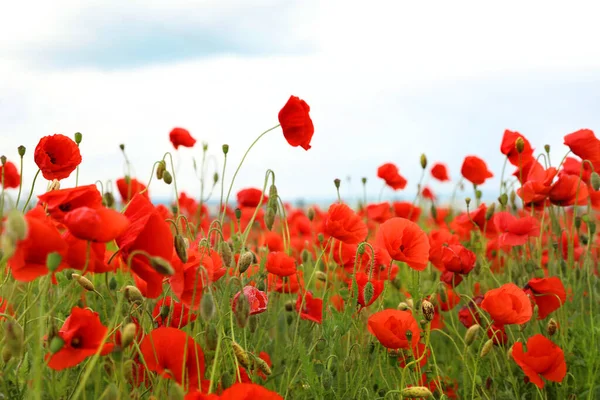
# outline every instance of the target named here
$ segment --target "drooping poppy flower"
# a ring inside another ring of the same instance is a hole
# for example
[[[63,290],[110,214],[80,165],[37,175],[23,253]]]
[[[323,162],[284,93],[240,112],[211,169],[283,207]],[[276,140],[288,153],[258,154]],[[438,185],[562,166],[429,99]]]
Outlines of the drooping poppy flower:
[[[68,177],[77,167],[81,163],[82,159],[79,148],[75,142],[70,138],[61,134],[55,134],[48,136],[42,137],[36,147],[34,154],[34,160],[36,164],[41,171],[44,178],[48,180],[56,179],[61,180]]]
[[[169,138],[175,149],[177,150],[179,146],[188,147],[193,147],[197,140],[193,138],[188,130],[180,127],[174,127],[169,134]]]
[[[386,184],[395,190],[400,190],[406,188],[407,180],[399,174],[398,167],[392,163],[385,163],[378,168],[377,172],[377,176],[385,181]]]
[[[480,307],[489,313],[492,319],[496,325],[518,324],[522,324],[529,321],[532,315],[532,309],[531,302],[523,290],[512,283],[507,283],[496,289],[491,290],[486,293]]]
[[[12,162],[8,161],[4,165],[0,165],[0,187],[2,186],[7,189],[12,188],[18,188],[20,185],[20,176],[16,166]]]
[[[67,213],[81,207],[86,207],[94,209],[102,207],[102,195],[95,185],[87,185],[74,188],[61,189],[49,191],[42,195],[38,196],[39,201],[44,204],[47,213],[58,222],[62,222],[65,215]]]
[[[260,314],[267,310],[268,302],[267,294],[253,286],[245,286],[243,289],[243,293],[246,297],[250,306],[250,315]],[[235,313],[236,306],[238,299],[242,292],[238,292],[234,297],[232,303],[232,309]]]
[[[79,239],[67,231],[61,235],[68,246],[68,250],[64,260],[68,267],[81,271],[92,273],[102,273],[115,270],[115,267],[108,265],[105,260],[106,256],[106,243],[91,243],[85,240]]]
[[[102,343],[109,329],[101,323],[98,313],[85,309],[74,307],[62,326],[58,331],[58,335],[64,342],[64,346],[57,352],[46,357],[49,358],[48,366],[55,370],[60,370],[76,366],[87,358],[96,354],[102,346],[101,355],[105,355],[111,352],[114,346],[112,343]]]
[[[527,339],[527,351],[524,353],[523,343],[517,341],[512,348],[512,357],[530,380],[534,384],[541,389],[544,387],[544,382],[541,377],[554,382],[561,382],[566,375],[567,369],[564,357],[564,352],[560,347],[539,333]]]
[[[392,218],[380,225],[377,235],[377,242],[382,248],[386,249],[391,258],[395,260],[404,262],[414,269],[420,271],[424,270],[427,266],[429,257],[429,242],[426,234],[418,225],[411,221],[401,218]]]
[[[190,309],[184,304],[176,301],[169,296],[166,296],[157,302],[153,310],[152,315],[159,327],[162,326],[175,328],[179,329],[187,325],[188,323],[197,319],[197,314],[190,314]]]
[[[566,302],[566,292],[563,283],[559,277],[550,277],[548,278],[534,278],[529,281],[525,287],[525,291],[530,294],[531,298],[538,305],[538,315],[537,319],[544,319],[552,312],[561,307]]]
[[[265,400],[283,400],[282,396],[259,385],[251,383],[236,383],[224,391],[219,398],[221,400],[252,400],[256,399]]]
[[[136,179],[127,176],[119,179],[116,182],[118,190],[122,199],[123,203],[127,203],[137,194],[143,191],[142,195],[149,200],[149,193],[145,185]]]
[[[369,276],[365,273],[361,272],[357,272],[355,276],[358,288],[358,302],[361,307],[367,307],[373,303],[380,296],[383,291],[384,287],[384,282],[380,280],[376,279],[369,279]],[[371,298],[367,301],[365,298],[365,287],[369,281],[373,288],[373,292]],[[352,288],[352,279],[349,279],[348,284],[350,291]]]
[[[67,253],[67,245],[57,229],[50,219],[45,214],[39,205],[37,207],[25,214],[25,220],[27,224],[27,235],[25,239],[17,242],[15,250],[12,256],[8,261],[8,265],[14,278],[19,281],[28,282],[45,275],[49,272],[46,264],[49,253],[57,253],[61,255],[63,259],[58,268],[65,268],[64,259]]]
[[[496,213],[493,217],[493,221],[500,235],[498,238],[498,242],[500,246],[515,246],[524,245],[528,241],[530,237],[538,237],[540,234],[540,224],[537,218],[529,216],[518,218],[508,212],[505,211]]]
[[[296,310],[300,315],[301,318],[307,320],[312,321],[316,323],[321,324],[322,320],[323,300],[319,298],[314,298],[311,291],[307,291],[304,296],[299,292],[296,304]]]
[[[421,208],[417,206],[410,202],[399,202],[397,201],[392,204],[396,218],[397,217],[408,219],[414,222],[418,221],[421,214]]]
[[[517,167],[522,167],[533,161],[533,154],[534,150],[531,146],[530,142],[521,134],[515,131],[505,130],[501,145],[501,152],[507,157],[511,164]],[[523,150],[519,153],[516,147],[516,141],[520,138],[523,142]]]
[[[170,227],[161,217],[157,210],[148,199],[138,194],[133,197],[124,213],[131,223],[124,232],[116,240],[121,252],[121,256],[126,265],[129,261],[129,256],[135,251],[140,250],[154,257],[159,257],[170,262],[173,252],[173,238]],[[162,291],[162,281],[164,276],[153,269],[147,255],[137,254],[132,257],[130,266],[132,271],[147,284],[146,298],[157,298]]]
[[[341,203],[333,203],[328,210],[327,216],[324,222],[324,230],[326,234],[345,243],[352,244],[356,244],[366,239],[368,232],[368,228],[361,218],[349,207],[345,204]]]
[[[249,207],[254,208],[259,206],[260,201],[262,193],[261,189],[253,188],[249,188],[241,190],[237,193],[238,203],[240,207]],[[268,201],[268,197],[264,195],[263,200],[263,205]]]
[[[266,268],[268,272],[279,276],[284,277],[292,275],[296,273],[296,263],[295,259],[282,252],[273,252],[268,254]]]
[[[441,260],[445,270],[454,274],[466,275],[473,270],[476,262],[476,255],[470,250],[459,244],[451,244],[442,248],[442,256]]]
[[[145,364],[150,371],[154,371],[166,378],[175,380],[179,384],[187,388],[198,388],[204,375],[205,369],[205,364],[204,355],[201,347],[185,332],[175,328],[167,327],[159,327],[146,335],[140,344],[140,351],[143,356]]]
[[[552,185],[548,195],[550,202],[555,205],[565,207],[575,205],[585,205],[589,196],[588,186],[578,176],[561,174],[556,182]]]
[[[589,129],[582,129],[565,136],[564,139],[564,144],[569,147],[572,152],[583,160],[590,160],[596,171],[600,170],[600,140],[595,135],[593,131]]]
[[[121,235],[129,225],[129,221],[126,216],[114,210],[103,207],[98,208],[81,207],[69,212],[64,216],[63,223],[75,237],[84,240],[103,243],[111,241]]]
[[[463,177],[475,185],[480,185],[484,183],[486,179],[493,177],[493,173],[489,171],[485,162],[481,158],[474,156],[467,156],[464,160],[461,168],[461,172]]]
[[[431,171],[431,176],[441,182],[449,181],[450,179],[448,174],[446,165],[441,163],[436,163],[432,166]]]
[[[368,322],[368,329],[379,341],[383,346],[389,349],[407,349],[415,347],[420,339],[420,330],[417,322],[411,312],[392,309],[386,309],[376,313],[369,317]]]
[[[310,143],[314,133],[314,126],[309,114],[310,108],[306,102],[295,96],[291,96],[288,101],[278,114],[278,118],[285,138],[290,145],[294,147],[300,146],[308,151],[311,147]]]

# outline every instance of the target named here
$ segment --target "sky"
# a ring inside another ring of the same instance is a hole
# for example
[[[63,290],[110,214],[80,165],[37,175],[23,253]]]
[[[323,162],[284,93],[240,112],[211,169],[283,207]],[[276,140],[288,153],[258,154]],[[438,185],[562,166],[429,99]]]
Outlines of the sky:
[[[499,148],[504,129],[522,132],[539,152],[550,143],[554,165],[566,153],[562,137],[581,128],[600,129],[600,48],[597,44],[600,27],[596,20],[600,6],[593,2],[511,1],[500,2],[463,1],[445,2],[363,1],[185,1],[57,1],[51,2],[13,2],[5,4],[0,19],[0,152],[16,163],[18,145],[27,146],[24,179],[29,186],[36,170],[32,153],[42,135],[83,133],[80,184],[122,177],[125,170],[119,144],[124,143],[137,179],[147,183],[153,163],[172,151],[179,189],[197,197],[201,186],[193,168],[193,159],[200,163],[203,142],[208,143],[208,180],[223,163],[221,144],[229,144],[225,187],[247,148],[261,132],[278,124],[277,113],[292,94],[309,103],[315,131],[310,151],[288,146],[279,128],[266,135],[249,154],[234,185],[234,192],[244,187],[262,187],[266,169],[274,170],[280,196],[285,200],[335,198],[334,178],[342,179],[341,195],[348,200],[362,195],[361,177],[366,177],[368,197],[377,198],[383,183],[376,175],[378,165],[393,161],[410,183],[403,192],[383,191],[384,198],[412,198],[420,175],[419,156],[425,152],[430,163],[445,162],[455,183],[459,177],[462,160],[469,154],[483,158],[496,176],[481,187],[485,196],[496,197],[503,161]],[[188,129],[198,141],[196,148],[174,151],[167,136],[176,125]],[[154,180],[149,190],[153,198],[173,198],[173,187]],[[426,181],[436,193],[449,194],[454,184]],[[63,187],[74,186],[74,176],[63,182]],[[42,193],[46,184],[37,183],[35,192]]]

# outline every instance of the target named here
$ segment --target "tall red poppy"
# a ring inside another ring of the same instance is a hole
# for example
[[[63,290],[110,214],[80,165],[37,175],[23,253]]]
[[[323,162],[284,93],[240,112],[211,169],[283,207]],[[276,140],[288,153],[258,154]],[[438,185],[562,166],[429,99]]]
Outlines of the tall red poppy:
[[[238,203],[240,207],[250,207],[254,208],[258,206],[260,202],[262,191],[256,188],[248,188],[241,190],[237,193],[237,197]],[[263,205],[268,201],[268,197],[264,195],[263,200]]]
[[[415,347],[420,339],[420,330],[417,322],[411,312],[392,309],[386,309],[376,313],[369,317],[368,322],[368,329],[379,341],[383,346],[389,349],[407,349]]]
[[[582,129],[565,136],[564,139],[564,144],[569,147],[572,152],[583,160],[590,160],[596,171],[600,170],[600,140],[595,135],[593,131],[589,129]]]
[[[129,225],[129,221],[126,216],[114,210],[103,207],[98,208],[80,207],[67,213],[63,220],[64,224],[75,237],[84,240],[105,243],[113,240],[122,234]]]
[[[171,130],[169,136],[170,140],[176,150],[177,150],[179,146],[188,147],[193,147],[197,140],[193,138],[188,130],[180,127],[176,127]]]
[[[294,258],[288,255],[283,252],[272,252],[268,254],[267,259],[266,268],[268,272],[279,276],[284,277],[292,275],[296,273],[296,262]]]
[[[530,237],[538,237],[540,234],[540,223],[535,217],[527,216],[518,218],[508,212],[505,211],[494,214],[493,221],[500,235],[498,238],[498,242],[500,246],[517,246],[526,244]]]
[[[529,321],[532,315],[532,309],[531,302],[523,290],[512,283],[507,283],[496,289],[491,290],[486,293],[480,307],[489,313],[492,319],[496,325],[517,324],[522,324]]]
[[[512,165],[521,168],[533,161],[533,154],[534,150],[531,146],[530,142],[521,134],[515,131],[505,130],[501,145],[501,151],[508,159]],[[516,145],[517,138],[523,140],[523,148],[520,154],[517,150]]]
[[[550,202],[555,205],[565,207],[575,205],[585,205],[589,196],[589,191],[587,185],[577,176],[564,174],[560,174],[558,180],[552,185],[548,195]]]
[[[394,212],[396,217],[406,218],[414,222],[418,221],[422,211],[420,207],[415,205],[411,202],[405,201],[403,202],[397,201],[392,204]]]
[[[127,177],[121,178],[116,181],[117,187],[123,202],[126,203],[130,201],[135,195],[144,191],[142,195],[148,199],[149,199],[149,193],[145,185],[136,179],[126,176]]]
[[[413,222],[403,218],[392,218],[380,225],[377,235],[377,242],[382,248],[386,249],[391,258],[395,260],[405,262],[410,267],[416,270],[421,271],[427,267],[429,256],[430,245],[426,234],[418,225]]]
[[[467,156],[464,160],[461,168],[461,172],[463,177],[475,185],[480,185],[484,183],[486,179],[493,177],[493,173],[488,170],[487,165],[481,158],[474,156]]]
[[[105,262],[106,255],[106,243],[91,243],[85,240],[79,239],[72,235],[69,231],[63,232],[63,238],[68,246],[68,250],[64,261],[70,268],[91,273],[102,273],[115,270],[114,263],[112,267]]]
[[[102,195],[95,185],[87,185],[74,188],[61,189],[50,191],[38,196],[39,201],[44,204],[47,213],[61,223],[65,214],[80,207],[86,207],[94,209],[102,207]]]
[[[45,179],[50,180],[56,179],[61,180],[68,177],[77,167],[81,163],[82,159],[79,148],[75,142],[70,138],[61,134],[55,134],[48,136],[42,137],[36,147],[34,154],[34,160]]]
[[[219,398],[221,400],[252,400],[256,399],[267,400],[283,400],[282,396],[259,385],[251,383],[236,383],[223,392]]]
[[[552,312],[561,307],[566,302],[566,292],[563,283],[559,277],[550,277],[548,278],[534,278],[529,281],[525,287],[525,291],[530,294],[531,297],[538,307],[538,315],[537,319],[544,319]]]
[[[303,295],[299,292],[296,304],[296,310],[300,315],[301,319],[309,320],[319,324],[322,322],[323,300],[319,298],[314,298],[311,291],[305,293],[303,302]]]
[[[3,183],[5,189],[14,188],[18,188],[20,185],[20,175],[14,163],[7,161],[4,165],[0,165],[0,187]]]
[[[234,297],[232,303],[232,309],[235,313],[236,306],[239,296],[243,293],[246,297],[250,306],[250,315],[260,314],[267,310],[268,302],[267,294],[253,286],[245,286],[242,292],[238,292]]]
[[[109,343],[102,343],[109,329],[101,323],[98,313],[85,309],[74,307],[62,326],[58,332],[58,336],[64,341],[64,345],[58,352],[47,356],[49,358],[48,365],[51,369],[60,370],[76,366],[87,358],[97,353],[102,345],[101,355],[105,355],[111,352],[115,344]]]
[[[398,167],[392,163],[385,163],[378,168],[377,172],[377,176],[385,181],[386,184],[395,190],[400,190],[406,188],[407,180],[399,174]]]
[[[310,108],[306,102],[295,96],[291,96],[288,101],[278,114],[278,118],[285,138],[291,146],[295,147],[300,146],[308,151],[311,147],[310,143],[314,133],[314,126],[309,114]]]
[[[189,322],[197,319],[197,314],[190,314],[190,309],[184,304],[176,301],[169,296],[160,299],[156,304],[153,310],[152,315],[154,319],[158,324],[158,326],[163,326],[177,328],[179,329],[187,325]]]
[[[534,384],[541,389],[545,386],[542,377],[550,381],[557,382],[561,382],[566,375],[567,369],[564,357],[564,352],[560,347],[539,333],[527,339],[527,351],[525,352],[523,348],[523,343],[517,341],[512,348],[512,357],[530,380]]]
[[[363,272],[356,272],[356,280],[358,288],[358,304],[362,307],[367,307],[377,300],[383,291],[384,287],[384,282],[381,280],[373,278],[369,278],[367,274]],[[367,301],[365,298],[365,287],[369,281],[373,288],[373,292],[371,298]],[[348,281],[348,285],[350,290],[352,289],[352,281],[351,277]]]
[[[333,203],[329,209],[324,224],[324,230],[326,234],[336,239],[348,244],[356,244],[366,239],[368,232],[368,228],[361,218],[349,207],[345,204],[341,203]]]
[[[432,166],[431,171],[431,176],[441,182],[449,181],[450,180],[447,169],[446,165],[441,163],[436,163]]]

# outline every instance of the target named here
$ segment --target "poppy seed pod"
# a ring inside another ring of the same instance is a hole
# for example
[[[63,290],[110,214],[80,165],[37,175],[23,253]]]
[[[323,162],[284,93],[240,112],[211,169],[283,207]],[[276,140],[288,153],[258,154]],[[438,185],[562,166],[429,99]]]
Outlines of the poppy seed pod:
[[[7,162],[7,157],[3,155],[1,156],[0,157],[0,163],[4,166]]]
[[[465,334],[465,342],[466,346],[468,346],[472,344],[475,340],[478,335],[479,332],[481,327],[477,324],[475,324],[468,328],[466,333]]]
[[[75,143],[79,145],[81,143],[82,139],[82,133],[78,132],[77,131],[74,135],[74,139]]]
[[[480,358],[483,358],[490,352],[493,347],[493,339],[488,339],[490,340],[486,341],[480,353]]]
[[[415,387],[410,387],[402,389],[401,392],[401,396],[405,397],[406,398],[428,398],[433,397],[433,395],[431,391],[426,387],[422,386],[413,386]]]
[[[103,202],[104,206],[109,208],[113,208],[115,204],[115,200],[114,195],[110,192],[105,192],[103,196]]]
[[[433,320],[435,313],[435,309],[432,303],[425,299],[422,303],[421,308],[424,318],[429,322]]]
[[[427,158],[425,154],[423,152],[420,157],[420,164],[422,168],[422,169],[426,169],[427,165]]]
[[[244,349],[237,343],[234,341],[232,341],[232,346],[234,354],[239,364],[245,368],[248,368],[250,365],[250,360],[248,355]]]
[[[467,197],[466,196],[465,201],[467,208],[468,208],[471,202],[471,198],[469,197]]]
[[[164,171],[162,179],[167,185],[170,185],[172,183],[173,179],[173,178],[170,172],[168,171]]]
[[[521,154],[524,150],[525,144],[524,140],[522,137],[518,137],[515,141],[515,148],[517,151],[517,153]]]
[[[506,193],[502,193],[498,198],[498,202],[504,207],[508,202],[508,195]]]
[[[307,214],[308,219],[312,222],[314,219],[315,215],[315,211],[312,207],[308,209]]]
[[[285,302],[285,310],[289,312],[292,312],[294,309],[296,301],[292,300]]]
[[[125,144],[120,144],[119,147],[121,151],[124,151],[125,149]]]
[[[78,274],[73,273],[71,276],[81,287],[88,291],[95,291],[95,287],[91,281],[85,277],[82,276]]]
[[[590,180],[592,188],[596,191],[600,190],[600,175],[596,172],[594,171],[591,173]]]
[[[229,145],[227,144],[223,144],[222,146],[222,150],[224,155],[227,155],[229,150]]]
[[[254,255],[251,251],[247,251],[241,255],[239,259],[238,265],[239,273],[243,273],[247,270],[254,260]]]
[[[236,208],[234,211],[234,214],[237,221],[239,222],[241,218],[242,214],[242,212],[240,208]]]
[[[137,328],[135,324],[133,323],[129,323],[122,329],[121,340],[121,347],[124,348],[130,345],[133,341],[134,340]]]
[[[201,316],[205,321],[209,321],[213,318],[216,313],[216,309],[212,292],[210,290],[203,294],[201,299],[200,308],[200,312]]]
[[[182,263],[186,263],[188,260],[188,255],[187,246],[186,244],[183,236],[179,234],[177,234],[174,238],[174,246],[178,257]]]
[[[18,147],[18,153],[20,157],[23,157],[25,155],[26,151],[26,150],[25,146],[21,145],[19,146]]]
[[[334,180],[334,184],[337,190],[338,189],[340,188],[341,180],[337,178],[335,179]]]
[[[216,184],[219,180],[219,176],[218,172],[215,172],[213,175],[213,184],[216,185]]]
[[[558,326],[557,322],[552,318],[548,321],[547,326],[547,332],[548,336],[552,336],[557,332]]]
[[[129,302],[134,303],[139,303],[143,302],[143,296],[141,292],[137,287],[130,285],[126,286],[121,290],[124,292],[125,297]]]

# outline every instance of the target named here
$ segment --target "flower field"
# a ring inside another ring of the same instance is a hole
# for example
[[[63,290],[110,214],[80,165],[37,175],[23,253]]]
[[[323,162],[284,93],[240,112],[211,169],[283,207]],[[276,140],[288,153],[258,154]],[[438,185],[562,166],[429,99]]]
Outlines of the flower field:
[[[277,150],[298,158],[310,149],[315,130],[307,102],[292,95],[278,113],[279,124],[260,134],[240,160],[229,160],[227,143],[218,150],[225,161],[217,173],[201,175],[201,194],[178,185],[172,154],[180,147],[194,148],[203,158],[198,170],[204,172],[207,152],[185,128],[174,128],[169,135],[173,148],[144,171],[142,176],[132,176],[128,148],[120,144],[126,170],[125,176],[79,183],[79,168],[85,168],[86,154],[78,147],[86,137],[57,134],[42,137],[34,148],[18,147],[19,159],[1,158],[0,236],[0,399],[461,399],[600,399],[600,252],[596,214],[600,206],[600,140],[587,128],[563,136],[568,154],[556,154],[544,143],[531,144],[523,134],[507,130],[498,139],[505,162],[495,202],[483,202],[480,189],[493,175],[485,161],[476,155],[465,156],[460,173],[424,155],[400,166],[422,170],[421,182],[407,182],[395,163],[383,161],[376,174],[386,189],[379,201],[351,204],[340,197],[341,182],[336,179],[330,187],[339,200],[326,207],[293,207],[276,186],[276,171],[266,170],[262,187],[232,191],[246,157],[265,135],[282,135],[289,145]],[[454,195],[448,204],[439,201],[425,180],[454,184]],[[172,204],[153,203],[152,189],[160,185],[170,185]],[[23,160],[32,157],[38,169],[33,182],[23,182]],[[410,187],[418,189],[413,201],[398,201],[388,198]],[[60,181],[76,175],[77,185],[66,188]],[[216,195],[209,201],[207,193],[211,187]]]

